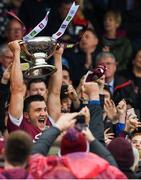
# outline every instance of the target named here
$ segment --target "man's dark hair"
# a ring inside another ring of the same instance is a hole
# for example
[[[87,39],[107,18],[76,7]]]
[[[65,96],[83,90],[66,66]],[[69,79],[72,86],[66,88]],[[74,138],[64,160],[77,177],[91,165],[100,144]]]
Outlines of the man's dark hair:
[[[92,33],[98,38],[98,36],[95,30],[96,29],[90,28],[85,28],[87,27],[84,28],[79,32],[83,34],[84,33],[87,31],[90,31]],[[81,34],[80,33],[80,35],[81,35]]]
[[[32,95],[28,97],[24,100],[24,107],[23,112],[28,112],[29,111],[29,107],[32,102],[39,101],[45,101],[44,97],[40,95]]]
[[[5,157],[8,163],[9,163],[14,166],[18,166],[23,165],[27,162],[32,149],[32,138],[25,132],[21,130],[17,130],[17,131],[12,132],[9,136],[6,142],[5,151]]]
[[[35,83],[39,83],[43,82],[47,88],[47,84],[44,79],[40,78],[34,78],[30,79],[27,83],[27,89],[29,90],[32,84]]]

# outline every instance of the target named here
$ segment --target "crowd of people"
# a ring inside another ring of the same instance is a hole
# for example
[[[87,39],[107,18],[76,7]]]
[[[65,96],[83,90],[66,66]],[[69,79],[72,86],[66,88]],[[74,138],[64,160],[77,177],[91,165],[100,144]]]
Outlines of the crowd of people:
[[[58,1],[42,0],[9,0],[0,2],[2,8],[0,12],[3,18],[0,21],[0,178],[3,179],[111,179],[141,179],[141,100],[141,45],[140,47],[141,32],[134,33],[139,25],[141,3],[137,0],[120,1],[108,0],[93,1],[89,0],[62,0]],[[47,62],[55,66],[56,70],[53,74],[41,77],[35,76],[28,78],[24,76],[26,70],[22,68],[22,63],[28,63],[22,57],[25,46],[21,41],[44,17],[48,9],[51,9],[48,18],[48,25],[36,36],[51,36],[58,30],[66,16],[74,1],[79,4],[79,8],[63,35],[59,38],[57,47],[52,56]],[[128,18],[136,17],[134,22],[129,21]],[[133,32],[133,26],[136,25]]]

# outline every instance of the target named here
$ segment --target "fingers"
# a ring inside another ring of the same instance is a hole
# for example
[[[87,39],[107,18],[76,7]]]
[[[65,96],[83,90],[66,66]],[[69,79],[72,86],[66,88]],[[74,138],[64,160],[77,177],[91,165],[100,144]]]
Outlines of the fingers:
[[[106,137],[112,139],[110,138],[114,138],[114,133],[108,133],[107,132]]]
[[[65,93],[69,94],[74,93],[76,94],[76,92],[72,85],[68,85],[67,92]]]
[[[140,122],[135,119],[130,119],[126,121],[126,126],[130,129],[134,130],[139,128],[140,126],[141,128],[141,122]]]
[[[105,105],[108,107],[115,107],[115,105],[113,101],[112,100],[108,100],[108,98],[105,102]]]
[[[117,108],[121,109],[125,107],[126,105],[126,101],[123,99],[118,103]]]
[[[11,51],[14,52],[17,50],[17,51],[21,51],[19,50],[21,49],[19,44],[19,40],[14,40],[16,41],[9,42],[8,45]]]
[[[77,119],[72,119],[70,122],[70,127],[74,127],[75,123],[76,123]]]
[[[114,108],[115,106],[115,104],[113,100],[111,100],[111,103]]]
[[[84,109],[83,107],[79,113],[81,115],[89,116],[90,114],[89,110],[87,106],[84,107]]]
[[[64,120],[68,120],[73,119],[80,113],[76,112],[74,113],[68,113],[62,114],[58,120],[58,121],[63,119]]]
[[[59,44],[59,42],[56,46],[55,53],[54,51],[54,56],[58,55],[62,55],[64,51],[64,44]]]
[[[107,128],[104,132],[106,134],[110,129],[111,128]]]

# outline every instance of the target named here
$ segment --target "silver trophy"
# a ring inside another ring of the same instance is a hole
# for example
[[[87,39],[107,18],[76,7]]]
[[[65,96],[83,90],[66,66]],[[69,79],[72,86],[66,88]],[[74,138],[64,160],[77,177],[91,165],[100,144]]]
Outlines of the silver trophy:
[[[35,78],[43,78],[49,76],[55,72],[56,71],[56,67],[53,65],[47,63],[47,61],[53,54],[58,45],[57,41],[51,37],[45,36],[41,36],[43,37],[36,37],[29,40],[25,42],[23,41],[20,42],[21,48],[22,49],[21,54],[21,59],[28,62],[29,66],[27,70],[24,71],[24,78],[28,79]]]

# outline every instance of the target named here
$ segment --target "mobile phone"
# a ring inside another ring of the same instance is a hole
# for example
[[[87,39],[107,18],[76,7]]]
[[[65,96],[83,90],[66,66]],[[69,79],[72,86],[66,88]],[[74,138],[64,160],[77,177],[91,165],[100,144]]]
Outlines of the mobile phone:
[[[133,108],[129,108],[131,109],[127,109],[127,118],[130,118],[128,119],[133,118],[134,118],[138,120],[138,118],[135,112],[135,109]]]
[[[64,84],[66,85],[62,85],[62,88],[64,93],[68,91],[68,85]]]
[[[67,98],[68,96],[68,94],[66,93],[68,90],[68,85],[62,85],[60,94],[60,98],[61,100]]]
[[[77,119],[75,124],[75,128],[80,131],[81,131],[86,128],[85,116],[83,115],[79,115],[74,118]]]

